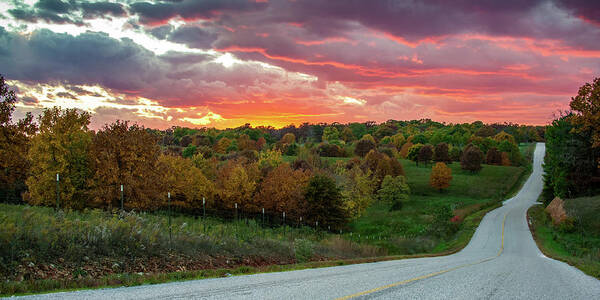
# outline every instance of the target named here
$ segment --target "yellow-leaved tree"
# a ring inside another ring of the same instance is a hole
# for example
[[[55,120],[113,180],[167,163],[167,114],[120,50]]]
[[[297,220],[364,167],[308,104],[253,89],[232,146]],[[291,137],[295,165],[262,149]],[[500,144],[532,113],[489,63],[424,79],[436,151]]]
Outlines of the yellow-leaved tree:
[[[202,208],[202,199],[205,198],[207,206],[212,206],[214,193],[214,184],[204,176],[201,170],[195,166],[193,161],[179,156],[165,155],[160,155],[160,161],[164,168],[164,179],[167,191],[171,193],[172,197],[172,205],[181,209],[185,209],[198,210]]]
[[[430,178],[430,185],[435,188],[441,191],[449,187],[452,179],[451,170],[446,164],[442,162],[438,162],[433,166]]]
[[[39,133],[33,137],[28,155],[31,165],[30,174],[26,181],[30,194],[26,200],[33,205],[42,205],[55,206],[57,202],[57,174],[59,174],[60,194],[60,207],[81,208],[86,207],[87,195],[87,181],[91,173],[89,165],[88,151],[92,141],[92,134],[88,128],[91,114],[73,109],[63,110],[57,107],[50,109],[46,109],[38,119],[39,125]]]
[[[241,210],[254,212],[259,210],[258,204],[254,197],[254,192],[256,188],[258,179],[258,169],[256,164],[249,165],[248,171],[241,162],[235,160],[230,160],[218,170],[217,179],[217,194],[219,199],[218,206],[226,209],[230,209],[234,208],[236,203]]]
[[[166,186],[162,174],[163,170],[159,161],[160,150],[155,136],[142,127],[135,124],[131,125],[126,121],[117,121],[103,127],[94,137],[90,152],[93,164],[94,176],[90,181],[92,202],[96,206],[110,209],[120,207],[120,185],[123,185],[124,195],[124,208],[128,209],[151,210],[159,209],[166,201],[167,195]]]

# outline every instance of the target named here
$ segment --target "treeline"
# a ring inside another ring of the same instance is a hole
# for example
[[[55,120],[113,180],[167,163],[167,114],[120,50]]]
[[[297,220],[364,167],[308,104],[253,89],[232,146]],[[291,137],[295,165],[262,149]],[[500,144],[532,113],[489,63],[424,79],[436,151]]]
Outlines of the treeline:
[[[577,95],[570,100],[570,111],[564,112],[546,129],[546,155],[544,161],[544,167],[545,171],[543,197],[547,204],[556,196],[563,198],[573,198],[581,196],[594,195],[600,193],[600,78],[596,78],[592,83],[587,83],[580,88]]]
[[[430,184],[437,189],[447,188],[452,177],[444,163],[460,160],[462,168],[476,173],[483,163],[502,165],[520,165],[524,163],[517,146],[519,142],[540,141],[544,139],[544,127],[474,123],[456,124],[442,124],[430,120],[373,122],[342,124],[303,124],[299,127],[289,126],[281,129],[245,126],[222,130],[211,128],[194,129],[178,127],[162,130],[149,129],[124,121],[116,121],[96,131],[89,129],[90,114],[79,110],[54,108],[44,110],[37,120],[30,114],[15,123],[11,118],[17,99],[1,77],[0,128],[0,162],[2,169],[0,187],[6,196],[11,195],[31,204],[77,209],[91,208],[119,209],[122,195],[124,209],[150,211],[164,209],[167,205],[167,192],[172,195],[170,204],[176,209],[194,214],[206,207],[214,210],[232,211],[236,208],[247,213],[265,213],[275,216],[286,214],[289,219],[324,228],[339,229],[351,219],[360,216],[375,200],[388,203],[391,209],[401,209],[402,203],[408,201],[410,191],[399,159],[406,158],[428,167],[431,161],[437,162]],[[327,159],[327,157],[347,157],[343,159]]]

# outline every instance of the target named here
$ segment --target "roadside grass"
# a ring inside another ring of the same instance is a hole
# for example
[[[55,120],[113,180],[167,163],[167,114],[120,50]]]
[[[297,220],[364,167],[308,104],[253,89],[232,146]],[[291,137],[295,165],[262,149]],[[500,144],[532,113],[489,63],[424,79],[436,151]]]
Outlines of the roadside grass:
[[[541,251],[547,256],[567,263],[581,270],[585,273],[596,278],[600,279],[600,220],[597,215],[600,215],[600,196],[586,197],[565,200],[565,208],[570,219],[561,225],[555,226],[545,211],[543,205],[532,206],[528,211],[528,217],[531,222],[530,227],[536,242]]]

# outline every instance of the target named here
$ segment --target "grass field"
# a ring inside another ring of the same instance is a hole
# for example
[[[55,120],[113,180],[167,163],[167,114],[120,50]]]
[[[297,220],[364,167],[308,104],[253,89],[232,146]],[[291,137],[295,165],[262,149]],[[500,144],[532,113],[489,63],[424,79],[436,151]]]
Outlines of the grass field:
[[[528,210],[528,215],[532,223],[532,231],[539,248],[548,256],[568,263],[580,269],[587,274],[600,279],[600,217],[600,196],[586,197],[565,200],[565,209],[571,219],[564,224],[556,226],[552,224],[550,217],[545,213],[542,205],[534,206]]]
[[[508,167],[484,165],[482,170],[475,174],[461,169],[459,163],[450,164],[453,178],[449,188],[441,192],[429,186],[429,179],[431,172],[431,166],[416,166],[413,161],[403,160],[402,162],[411,191],[410,202],[404,205],[403,209],[398,211],[390,211],[388,206],[376,203],[368,209],[364,215],[350,224],[353,232],[362,236],[376,236],[370,243],[388,249],[391,254],[407,254],[437,251],[447,251],[457,237],[453,234],[445,235],[437,235],[430,230],[430,224],[435,217],[435,212],[445,206],[449,207],[454,215],[462,219],[466,216],[483,208],[491,206],[503,199],[523,177],[526,167]]]

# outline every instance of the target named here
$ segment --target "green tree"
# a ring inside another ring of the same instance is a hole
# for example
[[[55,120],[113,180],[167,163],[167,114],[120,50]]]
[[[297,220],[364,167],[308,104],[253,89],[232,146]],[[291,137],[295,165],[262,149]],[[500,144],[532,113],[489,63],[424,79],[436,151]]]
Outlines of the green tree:
[[[197,151],[197,147],[194,145],[189,144],[184,150],[183,149],[182,156],[185,158],[190,158],[194,156],[195,155]]]
[[[340,190],[336,185],[335,181],[327,175],[318,173],[312,176],[304,193],[305,203],[305,209],[306,219],[309,224],[314,224],[318,222],[320,228],[327,228],[329,225],[333,229],[337,230],[347,223],[348,219],[348,214],[344,206],[343,197]]]
[[[340,138],[340,134],[337,128],[333,126],[327,126],[323,131],[322,141],[332,141],[339,140]]]
[[[399,210],[402,208],[403,204],[409,201],[410,188],[409,187],[404,176],[393,176],[387,175],[383,180],[381,187],[378,192],[378,198],[383,202],[391,205],[390,210]]]
[[[90,114],[73,109],[61,110],[58,106],[50,109],[46,109],[38,119],[40,132],[32,140],[28,155],[31,164],[30,175],[27,179],[30,195],[30,204],[52,206],[56,205],[56,177],[58,172],[60,179],[60,207],[79,208],[86,206],[87,194],[87,181],[91,174],[89,163],[89,150],[92,140],[92,134],[88,128],[90,121]]]

